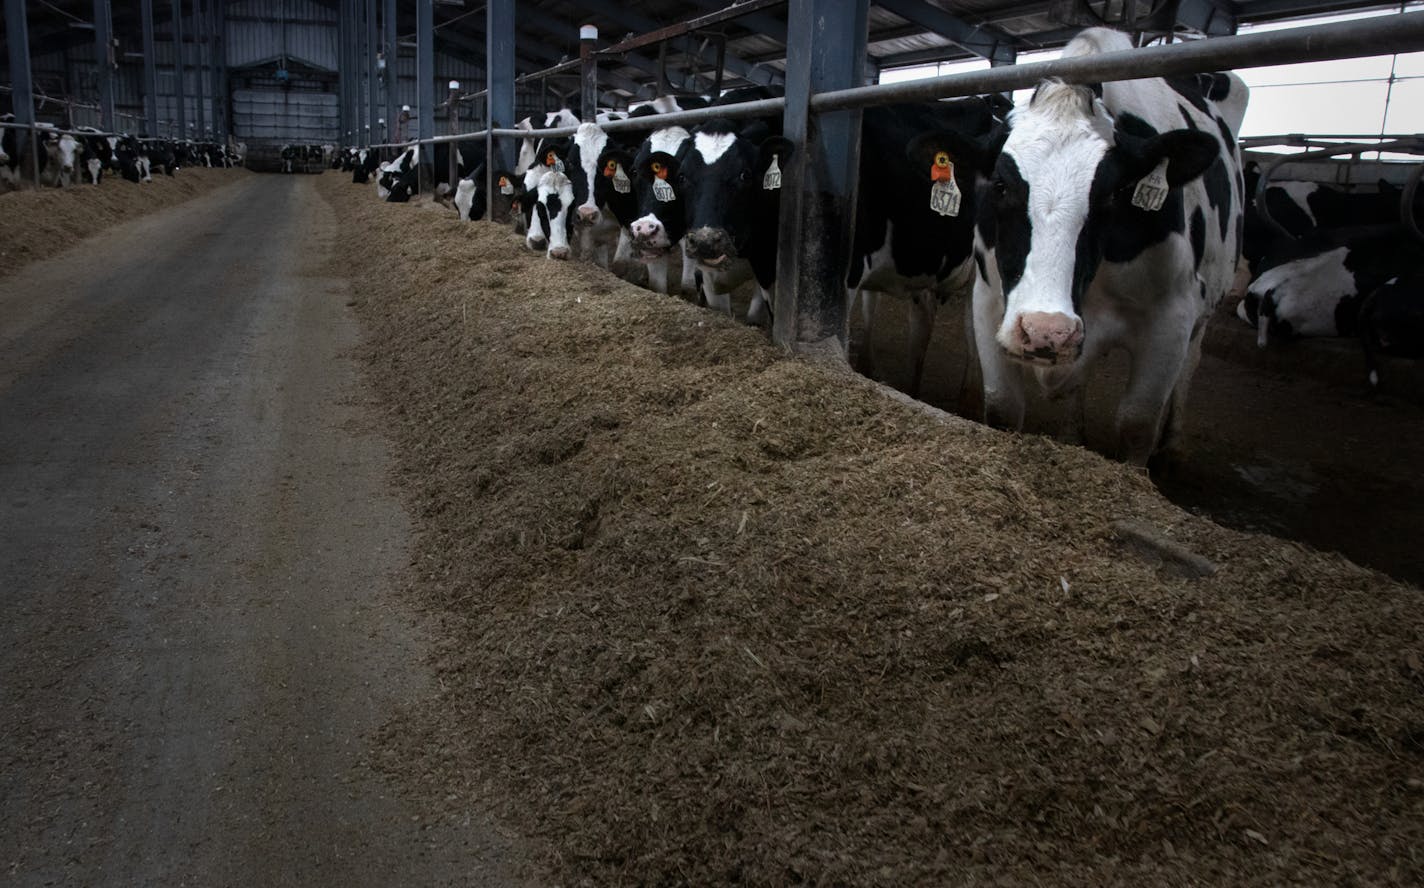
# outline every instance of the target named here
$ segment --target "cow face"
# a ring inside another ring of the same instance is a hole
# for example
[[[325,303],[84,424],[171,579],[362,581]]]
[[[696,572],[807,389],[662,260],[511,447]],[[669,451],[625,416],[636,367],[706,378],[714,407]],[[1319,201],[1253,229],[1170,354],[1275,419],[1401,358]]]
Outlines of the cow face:
[[[593,180],[593,198],[597,205],[613,215],[620,226],[629,227],[638,217],[638,199],[634,186],[634,167],[632,154],[615,147],[606,149],[598,156],[595,166],[596,174]]]
[[[1070,363],[1079,357],[1084,337],[1080,302],[1102,259],[1102,235],[1105,224],[1129,224],[1117,210],[1138,200],[1157,207],[1170,190],[1199,177],[1220,151],[1215,137],[1199,131],[1181,129],[1141,139],[1116,126],[1091,89],[1052,81],[1041,84],[1027,105],[1010,114],[1007,133],[993,167],[993,177],[979,213],[978,234],[984,248],[991,249],[1005,311],[994,338],[1010,357],[1046,365]]]
[[[74,174],[76,166],[83,150],[79,142],[71,135],[50,133],[45,137],[45,148],[50,166],[58,171],[58,183],[66,184]]]
[[[566,173],[573,187],[573,224],[580,229],[591,228],[603,220],[595,184],[601,177],[598,162],[608,143],[608,136],[596,124],[584,123],[579,126],[566,160]]]
[[[569,259],[569,242],[570,218],[573,207],[573,189],[568,177],[562,173],[550,171],[540,179],[534,194],[530,196],[533,211],[529,226],[526,242],[530,249],[537,251],[547,248],[548,256],[555,259]]]
[[[680,163],[690,139],[688,132],[679,126],[654,131],[641,145],[633,161],[633,187],[637,202],[637,216],[629,226],[634,257],[642,262],[667,255],[681,239],[687,228],[682,197],[678,190]]]
[[[762,222],[777,213],[781,174],[791,150],[791,142],[780,137],[750,138],[734,130],[728,123],[718,121],[704,126],[694,135],[681,170],[679,183],[687,193],[687,225],[686,246],[688,255],[703,266],[716,269],[745,254],[749,240]]]

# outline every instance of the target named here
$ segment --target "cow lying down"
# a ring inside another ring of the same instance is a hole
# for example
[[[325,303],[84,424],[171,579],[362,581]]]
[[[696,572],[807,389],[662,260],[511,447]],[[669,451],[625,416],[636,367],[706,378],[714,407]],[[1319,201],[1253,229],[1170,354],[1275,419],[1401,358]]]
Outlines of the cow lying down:
[[[1344,230],[1321,232],[1298,241],[1286,243],[1262,261],[1262,271],[1250,284],[1237,309],[1237,316],[1257,330],[1257,345],[1265,348],[1270,338],[1355,336],[1359,311],[1364,298],[1388,280],[1408,272],[1419,263],[1415,251],[1399,231]]]

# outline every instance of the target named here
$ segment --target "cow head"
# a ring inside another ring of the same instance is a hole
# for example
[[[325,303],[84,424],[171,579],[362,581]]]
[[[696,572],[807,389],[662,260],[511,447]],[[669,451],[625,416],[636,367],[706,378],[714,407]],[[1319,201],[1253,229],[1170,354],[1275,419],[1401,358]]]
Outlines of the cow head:
[[[547,249],[547,256],[556,259],[568,259],[570,254],[569,242],[570,218],[573,207],[573,189],[568,177],[564,173],[549,171],[540,179],[534,193],[528,197],[534,211],[530,220],[526,242],[529,248],[536,251]]]
[[[783,137],[767,135],[763,124],[739,131],[726,121],[713,121],[700,128],[694,135],[680,172],[680,184],[686,192],[687,254],[701,265],[715,269],[744,254],[751,236],[770,219],[774,220],[779,204],[781,176],[793,146]]]
[[[634,159],[630,153],[619,147],[605,148],[595,162],[596,174],[593,180],[593,198],[597,205],[613,215],[620,226],[629,227],[638,217],[639,202],[634,185]]]
[[[602,168],[597,164],[608,143],[608,136],[597,124],[585,123],[579,125],[568,154],[565,172],[572,184],[574,209],[573,224],[579,228],[590,228],[603,220],[595,184],[601,177]]]
[[[690,138],[688,132],[679,126],[656,130],[641,145],[633,161],[633,186],[637,199],[637,216],[630,225],[634,257],[644,261],[666,255],[682,238],[686,230],[683,198],[678,188],[680,165]]]
[[[74,174],[77,162],[83,153],[83,147],[73,136],[68,134],[48,133],[45,138],[45,149],[48,155],[49,163],[55,167],[61,177],[68,177]]]
[[[522,193],[518,186],[518,179],[511,170],[495,170],[493,174],[494,190],[494,205],[491,221],[505,223],[521,216],[522,204]]]
[[[979,209],[977,232],[979,246],[990,251],[1005,312],[995,333],[996,342],[1012,357],[1039,364],[1069,364],[1081,354],[1084,332],[1080,302],[1102,259],[1102,236],[1105,226],[1143,224],[1142,214],[1161,210],[1163,200],[1176,189],[1200,176],[1220,153],[1216,137],[1193,129],[1151,134],[1113,120],[1090,88],[1045,80],[1028,102],[1011,113],[1005,130],[982,142],[957,145],[983,169],[993,168],[992,180]]]

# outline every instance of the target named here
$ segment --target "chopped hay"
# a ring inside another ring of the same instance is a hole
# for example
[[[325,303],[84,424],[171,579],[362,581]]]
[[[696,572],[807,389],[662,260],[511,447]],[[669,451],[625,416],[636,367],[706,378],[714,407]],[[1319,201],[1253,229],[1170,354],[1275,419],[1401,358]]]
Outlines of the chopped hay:
[[[152,182],[136,184],[107,173],[97,186],[87,184],[64,188],[30,188],[0,193],[0,274],[11,272],[26,264],[61,252],[83,239],[117,223],[183,202],[250,174],[242,169],[217,169],[201,167],[180,169],[175,176],[155,175]]]
[[[379,767],[418,784],[436,816],[459,819],[467,804],[491,809],[536,848],[534,880],[570,884],[1283,884],[1418,884],[1424,877],[1424,686],[1419,593],[1343,560],[1269,537],[1227,531],[1167,504],[1143,475],[1080,449],[934,416],[891,398],[847,371],[782,354],[758,331],[629,285],[588,264],[545,261],[502,226],[459,223],[373,201],[366,190],[329,178],[318,186],[354,231],[339,257],[369,338],[362,354],[389,418],[401,485],[418,528],[410,594],[441,618],[439,698],[415,703],[385,728]],[[1195,556],[1212,571],[1174,569]]]

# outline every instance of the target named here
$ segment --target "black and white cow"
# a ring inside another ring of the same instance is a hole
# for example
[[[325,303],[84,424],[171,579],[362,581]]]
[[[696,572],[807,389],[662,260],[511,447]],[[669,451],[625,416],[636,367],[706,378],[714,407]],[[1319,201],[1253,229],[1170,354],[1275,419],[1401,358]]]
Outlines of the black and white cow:
[[[20,130],[12,127],[0,127],[0,186],[18,189],[21,177],[19,168],[20,158]],[[13,112],[0,115],[0,123],[13,123],[15,119]]]
[[[1363,347],[1369,383],[1373,387],[1379,384],[1377,354],[1385,354],[1415,359],[1424,358],[1424,268],[1417,260],[1408,274],[1392,278],[1372,292],[1361,305],[1358,319],[1359,333]]]
[[[1417,246],[1408,241],[1402,230],[1384,231],[1372,227],[1361,230],[1343,229],[1317,232],[1298,241],[1283,241],[1261,261],[1262,272],[1251,282],[1237,308],[1237,316],[1257,330],[1257,345],[1264,348],[1272,337],[1284,340],[1300,337],[1346,337],[1356,335],[1361,302],[1389,279],[1407,274],[1418,264]]]
[[[79,132],[87,134],[80,136],[84,150],[84,167],[91,183],[98,185],[105,170],[114,171],[118,169],[117,148],[119,137],[101,134],[100,130],[87,126],[76,127]]]
[[[599,160],[601,169],[607,173],[612,162],[614,173],[607,180],[611,186],[619,167],[631,176],[632,195],[635,199],[632,221],[627,224],[631,240],[631,258],[647,266],[650,287],[658,293],[669,293],[670,270],[676,262],[681,264],[681,287],[683,292],[695,292],[695,266],[683,253],[681,241],[688,228],[684,203],[678,188],[680,165],[692,143],[690,132],[681,127],[667,127],[653,131],[642,143],[631,158],[623,150],[605,149]],[[626,200],[611,210],[625,218],[629,212]]]
[[[1244,185],[1235,134],[1244,116],[1246,89],[1238,77],[1224,75],[1217,102],[1197,90],[1158,78],[1103,83],[1099,99],[1093,89],[1047,80],[1013,111],[1000,135],[980,145],[984,166],[994,171],[977,215],[974,327],[988,421],[1000,426],[1022,428],[1026,414],[1025,383],[1030,373],[1051,398],[1073,394],[1081,415],[1083,384],[1095,360],[1119,346],[1131,354],[1130,376],[1117,408],[1117,452],[1122,459],[1139,465],[1172,444],[1183,420],[1186,398],[1209,316],[1232,284],[1240,249]],[[1091,29],[1076,36],[1063,51],[1064,58],[1133,49],[1129,37],[1106,29]]]
[[[1271,182],[1261,194],[1257,194],[1260,172],[1249,163],[1246,175],[1247,198],[1243,252],[1254,273],[1262,272],[1261,262],[1285,238],[1302,238],[1320,230],[1398,223],[1400,215],[1401,189],[1383,180],[1379,181],[1373,191],[1344,191],[1322,183],[1290,180]],[[1272,226],[1261,211],[1262,206],[1279,228]]]
[[[570,236],[572,228],[571,219],[574,201],[573,187],[566,173],[551,169],[540,177],[532,193],[525,196],[532,209],[525,242],[531,250],[544,251],[549,258],[564,260],[570,258]]]
[[[677,171],[677,183],[684,193],[686,223],[685,250],[702,275],[702,294],[709,308],[731,315],[731,291],[750,279],[755,281],[756,291],[748,311],[748,322],[758,323],[768,319],[776,268],[781,177],[793,147],[762,120],[739,123],[716,119],[698,127]]]
[[[926,352],[938,307],[954,295],[969,295],[974,281],[973,246],[977,183],[980,172],[972,157],[959,154],[957,144],[986,137],[997,123],[991,101],[974,98],[956,101],[904,104],[866,108],[863,117],[855,232],[851,264],[846,279],[852,305],[860,299],[866,335],[860,362],[862,372],[873,373],[873,343],[876,293],[891,294],[909,301],[910,394],[918,394]]]
[[[514,172],[521,177],[541,157],[545,150],[545,139],[530,136],[521,139]],[[546,129],[579,126],[580,119],[568,108],[543,113],[539,129]],[[532,117],[526,117],[516,124],[515,129],[531,130],[535,128]]]
[[[610,146],[621,147],[624,143],[612,139],[595,123],[581,123],[573,138],[564,162],[566,174],[573,189],[573,210],[572,221],[579,255],[583,258],[591,258],[604,268],[611,268],[615,261],[627,258],[631,248],[630,235],[609,203],[621,194],[632,198],[631,178],[614,159],[612,169],[604,159]],[[609,187],[599,188],[600,181]]]
[[[40,124],[41,156],[40,182],[44,185],[61,188],[77,184],[80,180],[78,170],[78,166],[84,150],[80,141],[70,134],[57,132],[52,125]]]

